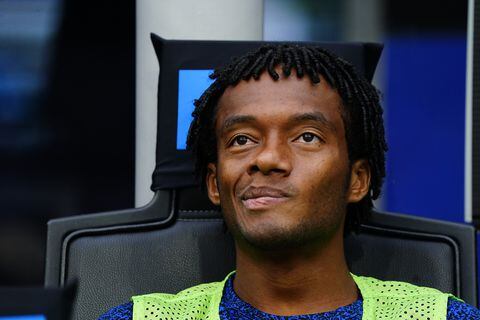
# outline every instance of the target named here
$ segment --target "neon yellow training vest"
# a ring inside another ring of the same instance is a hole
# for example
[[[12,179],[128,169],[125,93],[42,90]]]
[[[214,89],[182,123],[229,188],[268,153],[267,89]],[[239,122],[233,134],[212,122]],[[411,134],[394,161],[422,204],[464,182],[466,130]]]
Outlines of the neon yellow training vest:
[[[436,320],[446,320],[447,306],[449,296],[456,299],[453,295],[443,293],[433,288],[421,287],[402,282],[390,281],[383,281],[373,278],[352,275],[361,293],[363,300],[363,320],[384,319],[390,319],[397,320],[401,319]],[[156,293],[131,297],[134,303],[133,310],[133,320],[179,320],[192,319],[219,320],[219,308],[225,283],[232,271],[223,281],[203,284],[187,289],[175,294]]]

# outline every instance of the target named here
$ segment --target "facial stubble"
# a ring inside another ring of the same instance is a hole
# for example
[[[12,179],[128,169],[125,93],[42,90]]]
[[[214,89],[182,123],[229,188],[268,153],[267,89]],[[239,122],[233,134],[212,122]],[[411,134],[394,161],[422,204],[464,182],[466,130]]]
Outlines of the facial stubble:
[[[343,232],[344,221],[347,208],[347,193],[350,180],[350,172],[348,172],[342,183],[333,190],[323,190],[319,196],[324,198],[328,193],[328,197],[323,199],[322,203],[312,208],[313,212],[302,216],[296,224],[288,226],[282,226],[272,221],[263,222],[263,226],[256,227],[257,232],[248,229],[238,221],[238,217],[233,204],[228,206],[222,206],[223,216],[228,229],[232,234],[237,243],[244,243],[251,247],[259,250],[268,251],[289,250],[309,246],[321,245],[327,243],[339,232]],[[226,203],[227,199],[223,199],[220,185],[218,183],[221,203]],[[259,228],[265,230],[265,232],[258,232]],[[296,214],[294,212],[284,214]]]

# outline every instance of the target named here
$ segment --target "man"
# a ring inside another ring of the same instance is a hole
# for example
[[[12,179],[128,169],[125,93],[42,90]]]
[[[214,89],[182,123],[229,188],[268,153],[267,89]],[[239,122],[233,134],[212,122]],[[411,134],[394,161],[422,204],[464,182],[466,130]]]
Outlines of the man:
[[[435,290],[398,282],[386,282],[350,274],[345,260],[343,247],[344,231],[354,228],[366,218],[374,200],[379,196],[385,172],[385,141],[381,107],[376,89],[355,71],[349,63],[322,48],[293,45],[266,45],[253,52],[238,58],[224,68],[216,70],[211,77],[216,80],[196,102],[187,144],[195,156],[197,172],[206,185],[210,200],[221,207],[227,227],[234,237],[236,249],[236,269],[222,282],[201,285],[183,291],[177,295],[155,294],[133,297],[133,302],[111,310],[99,319],[391,319],[480,319],[479,311],[453,297]]]

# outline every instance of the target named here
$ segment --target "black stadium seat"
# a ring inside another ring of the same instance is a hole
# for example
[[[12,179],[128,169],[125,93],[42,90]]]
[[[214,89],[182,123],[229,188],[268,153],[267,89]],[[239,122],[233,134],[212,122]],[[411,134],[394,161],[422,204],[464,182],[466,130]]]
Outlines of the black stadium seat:
[[[48,228],[46,286],[61,286],[77,278],[79,285],[73,319],[94,319],[108,308],[128,301],[132,295],[153,292],[164,292],[173,293],[196,284],[223,279],[228,272],[234,269],[234,247],[230,234],[226,232],[219,212],[205,206],[203,211],[193,199],[192,194],[198,191],[184,189],[176,191],[159,191],[150,205],[144,208],[59,219],[50,222]],[[470,303],[476,306],[475,234],[472,226],[437,221],[397,214],[374,213],[370,223],[363,225],[360,234],[348,236],[346,240],[346,255],[352,271],[357,274],[374,276],[382,279],[399,280],[430,286],[455,294]]]
[[[221,280],[235,267],[235,256],[232,238],[226,230],[219,211],[195,185],[190,157],[186,151],[175,149],[176,130],[177,100],[178,69],[208,69],[226,62],[230,56],[258,46],[259,42],[168,41],[151,36],[161,65],[158,99],[159,103],[158,118],[157,161],[152,187],[156,195],[150,204],[142,208],[78,216],[53,220],[48,225],[46,272],[46,285],[54,287],[63,286],[73,280],[78,280],[78,292],[73,313],[76,320],[94,319],[111,307],[128,301],[132,295],[153,292],[175,292],[200,283]],[[359,234],[349,235],[346,240],[346,256],[351,269],[355,274],[372,276],[387,280],[395,279],[434,287],[455,294],[471,304],[477,306],[475,232],[472,226],[431,220],[404,215],[373,212],[369,223],[362,226]],[[320,44],[352,62],[361,73],[371,81],[382,47],[374,44]]]

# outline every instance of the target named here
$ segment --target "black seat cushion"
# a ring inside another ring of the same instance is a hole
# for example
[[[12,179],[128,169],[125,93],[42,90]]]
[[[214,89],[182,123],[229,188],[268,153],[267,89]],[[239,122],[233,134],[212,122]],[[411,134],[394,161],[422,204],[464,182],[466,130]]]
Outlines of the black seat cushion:
[[[64,272],[65,280],[79,279],[79,290],[74,312],[74,319],[93,319],[111,307],[126,302],[133,295],[154,292],[174,293],[196,284],[220,280],[229,272],[234,269],[235,263],[233,239],[226,230],[219,214],[215,212],[204,212],[184,211],[171,223],[166,225],[144,224],[140,226],[121,227],[97,232],[91,231],[79,235],[69,241]],[[402,231],[393,229],[365,226],[360,234],[348,236],[346,240],[346,252],[349,265],[354,273],[388,279],[408,281],[416,284],[431,286],[447,292],[457,293],[455,244],[445,236]]]

